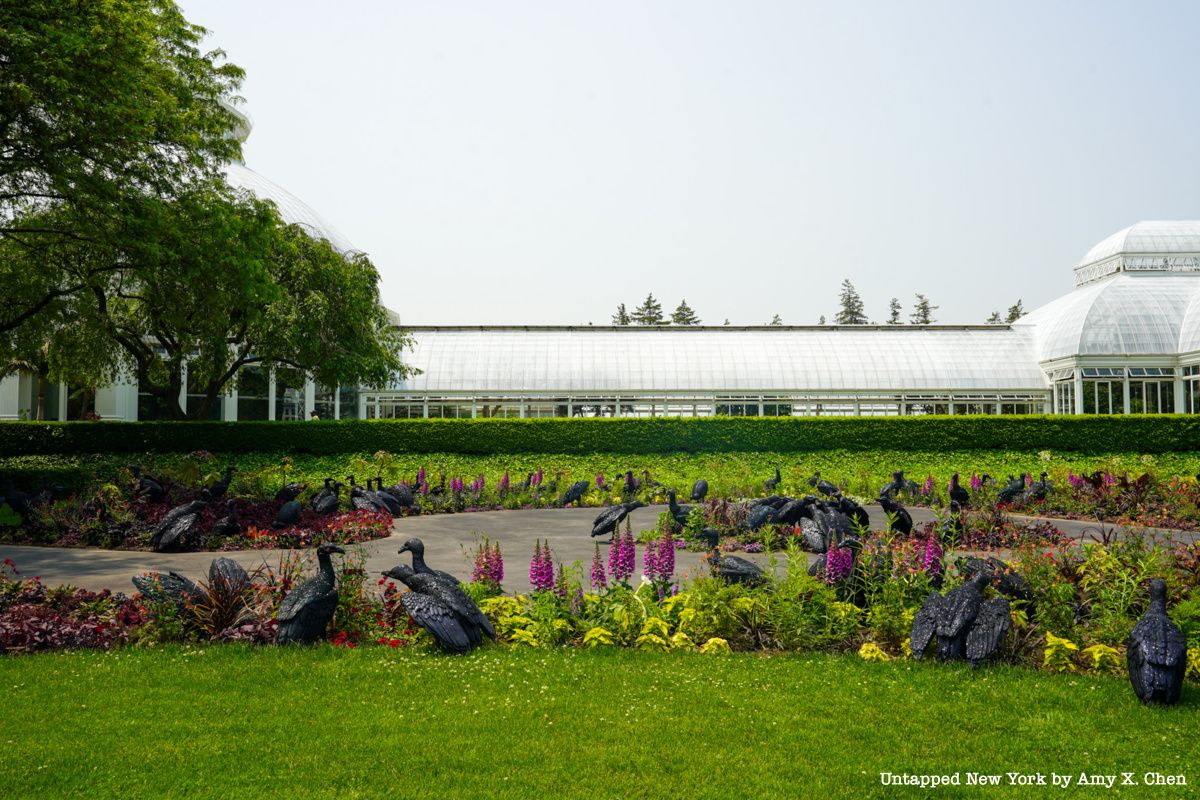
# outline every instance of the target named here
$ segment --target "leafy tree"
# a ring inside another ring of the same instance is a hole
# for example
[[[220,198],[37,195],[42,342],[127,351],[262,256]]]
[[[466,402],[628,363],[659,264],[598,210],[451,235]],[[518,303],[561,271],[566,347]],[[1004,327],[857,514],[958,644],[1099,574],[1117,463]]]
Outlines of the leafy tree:
[[[1008,309],[1005,322],[1012,323],[1025,314],[1021,298],[1018,301]]]
[[[627,326],[631,324],[631,320],[629,314],[627,313],[625,304],[622,303],[618,305],[616,313],[612,317],[612,324],[616,326]]]
[[[233,96],[242,81],[242,69],[223,62],[223,52],[199,50],[206,30],[187,21],[172,0],[25,0],[0,3],[0,238],[30,247],[47,238],[94,239],[98,233],[93,222],[104,224],[120,214],[128,196],[155,194],[167,196],[216,174],[221,164],[240,154],[239,139],[230,135],[238,119],[220,100]],[[83,287],[56,270],[52,259],[42,259],[41,279],[24,281],[17,292],[8,295],[0,314],[0,334],[23,325]],[[77,213],[47,217],[41,214],[56,204],[69,204]]]
[[[727,318],[726,318],[723,323],[725,326],[729,326],[731,324],[729,319]]]
[[[667,324],[663,316],[661,304],[654,298],[652,294],[648,294],[642,305],[635,309],[631,316],[632,321],[636,324],[646,326]]]
[[[860,296],[849,280],[845,279],[842,284],[840,296],[840,309],[835,318],[835,323],[841,325],[862,325],[868,322],[863,302]]]
[[[771,320],[768,324],[771,326],[781,326],[784,324],[779,314],[775,314]]]
[[[320,384],[361,383],[378,388],[410,371],[398,359],[407,337],[392,327],[378,295],[378,274],[365,254],[341,255],[327,240],[315,240],[300,226],[284,225],[272,203],[233,193],[219,184],[196,186],[171,202],[147,196],[121,221],[127,235],[105,237],[105,244],[67,239],[58,241],[66,270],[87,288],[63,300],[50,324],[39,326],[46,339],[50,374],[102,382],[125,370],[137,378],[139,390],[155,397],[174,419],[186,417],[179,401],[186,371],[191,393],[204,396],[200,403],[189,403],[186,416],[205,419],[244,366],[289,367],[309,375]],[[32,252],[5,242],[2,255],[28,260]],[[128,264],[124,272],[103,271],[102,264]]]
[[[900,317],[901,309],[901,305],[898,300],[898,298],[893,297],[889,303],[889,316],[887,320],[887,325],[898,325],[903,323]]]
[[[984,324],[1003,324],[1003,320],[1002,320],[998,311],[993,311]]]
[[[684,298],[672,314],[671,319],[673,324],[688,326],[699,325],[701,321],[692,308],[686,302]]]
[[[914,305],[914,309],[910,316],[910,322],[913,324],[931,324],[936,321],[931,313],[940,307],[932,305],[926,296],[919,293],[915,295],[917,301]]]

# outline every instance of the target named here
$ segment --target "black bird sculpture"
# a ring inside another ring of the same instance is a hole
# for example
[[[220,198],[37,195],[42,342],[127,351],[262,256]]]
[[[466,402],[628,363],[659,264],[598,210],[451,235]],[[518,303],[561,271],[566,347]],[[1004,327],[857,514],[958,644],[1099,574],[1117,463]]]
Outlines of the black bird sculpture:
[[[636,500],[629,502],[615,505],[605,509],[594,519],[591,537],[595,537],[614,534],[622,521],[635,509],[644,507],[648,504],[641,501]]]
[[[4,500],[16,513],[22,517],[27,517],[30,509],[28,495],[23,491],[15,487],[11,480],[6,480],[3,494]]]
[[[412,590],[399,594],[399,601],[414,622],[429,633],[445,651],[465,655],[482,643],[481,628],[471,617],[447,601],[443,586],[435,576],[415,572],[409,565],[401,564],[382,573],[386,577],[399,581]]]
[[[816,471],[807,481],[809,486],[815,488],[820,494],[831,497],[840,495],[840,488],[831,482],[827,480],[822,479],[819,471]]]
[[[312,510],[317,511],[318,506],[329,496],[335,493],[331,485],[335,480],[331,477],[325,477],[322,488],[315,493],[311,499],[310,504]],[[276,496],[277,501],[287,502],[298,498],[298,495],[289,497],[282,490]]]
[[[1048,492],[1053,489],[1053,484],[1048,479],[1048,473],[1043,471],[1040,476],[1040,480],[1033,482],[1023,496],[1025,502],[1040,501],[1045,499]]]
[[[447,572],[433,569],[428,566],[424,559],[424,546],[422,540],[414,537],[406,540],[398,551],[401,555],[406,552],[411,553],[413,570],[421,574],[433,575],[444,581],[448,581],[457,586],[459,582],[455,576]]]
[[[385,509],[393,517],[400,516],[403,512],[403,508],[398,500],[391,494],[382,488],[382,478],[376,478],[378,485],[372,491],[372,479],[368,478],[367,483],[367,490],[371,492],[373,499]]]
[[[631,470],[627,470],[624,477],[623,492],[624,496],[631,498],[635,496],[639,490],[640,486],[640,482],[634,477]]]
[[[1017,572],[1006,562],[995,557],[981,558],[973,556],[965,556],[956,559],[955,564],[963,578],[969,579],[981,571],[988,573],[990,584],[1001,594],[1013,600],[1021,601],[1027,616],[1032,617],[1035,613],[1035,598],[1032,588],[1024,576]]]
[[[969,506],[970,498],[969,492],[960,485],[959,473],[955,472],[951,478],[948,491],[948,495],[951,501],[956,502],[963,507]]]
[[[402,482],[390,486],[383,489],[383,480],[381,476],[375,477],[376,485],[393,497],[399,504],[403,508],[412,508],[415,504],[415,500],[413,488],[407,484]]]
[[[763,504],[752,508],[745,522],[745,527],[751,531],[756,531],[768,524],[776,524],[778,517],[778,510],[772,506],[767,504]]]
[[[700,538],[710,546],[711,550],[708,559],[711,574],[727,583],[738,583],[751,587],[764,585],[767,580],[765,571],[754,562],[735,556],[721,554],[718,544],[719,536],[717,530],[706,528],[700,532]]]
[[[237,518],[236,503],[233,499],[227,499],[226,504],[227,515],[216,521],[210,531],[210,535],[218,537],[232,537],[240,535],[242,530]]]
[[[295,500],[307,489],[307,484],[303,484],[299,482],[291,482],[280,488],[273,499],[278,502],[287,502]],[[326,479],[326,488],[328,487],[328,483],[330,479]]]
[[[335,572],[330,555],[334,553],[345,554],[344,549],[327,541],[316,547],[319,567],[317,575],[301,583],[285,596],[278,612],[277,644],[310,644],[324,638],[337,607],[338,597]]]
[[[200,532],[198,528],[199,516],[208,503],[209,498],[207,490],[202,490],[200,498],[172,509],[162,518],[150,540],[151,549],[156,552],[168,552],[182,550],[193,544]]]
[[[1013,502],[1024,494],[1025,490],[1025,476],[1024,473],[1019,477],[1015,477],[1010,474],[1008,483],[999,492],[996,500],[997,504],[1008,504]]]
[[[222,498],[226,493],[230,485],[233,474],[236,470],[236,466],[229,465],[225,469],[223,478],[217,481],[208,488],[211,498],[215,500]]]
[[[931,593],[915,616],[909,646],[918,661],[936,636],[939,661],[966,660],[975,668],[991,657],[1002,643],[1011,625],[1010,607],[1006,599],[999,597],[984,601],[981,593],[991,580],[988,572],[980,571],[964,584],[942,596],[935,591]]]
[[[582,501],[590,486],[588,481],[580,480],[571,484],[559,499],[559,505],[566,506],[572,503],[576,503],[582,508]]]
[[[694,482],[691,493],[690,501],[697,502],[703,502],[708,492],[709,488],[708,482],[704,479],[699,479]]]
[[[768,494],[772,494],[781,481],[781,474],[779,468],[775,466],[774,477],[766,480],[763,485]]]
[[[195,583],[186,577],[172,571],[164,574],[155,572],[134,576],[132,582],[143,597],[153,602],[169,601],[174,604],[177,610],[182,613],[190,606],[194,606],[204,598],[203,593]]]
[[[660,489],[664,486],[660,482],[652,478],[648,470],[644,469],[642,473],[642,481],[641,481],[643,488],[656,489]]]
[[[913,526],[913,522],[910,514],[901,504],[885,494],[881,494],[879,501],[883,509],[889,516],[888,530],[907,536],[911,534]]]
[[[350,492],[351,504],[354,509],[378,512],[382,511],[386,512],[386,508],[380,502],[369,489],[364,489],[356,484],[355,477],[352,475],[347,477],[351,488]]]
[[[892,481],[880,488],[879,497],[887,496],[894,499],[901,492],[905,492],[912,496],[918,492],[919,488],[915,482],[906,478],[902,470],[895,470],[892,475]]]
[[[148,476],[142,476],[141,465],[135,464],[128,467],[132,473],[136,482],[135,495],[144,496],[151,502],[155,503],[164,502],[168,496],[160,482]]]
[[[814,495],[806,495],[805,497],[788,501],[778,508],[774,516],[777,524],[795,525],[800,524],[802,518],[812,519],[813,514],[811,507],[818,501]]]
[[[865,533],[870,530],[870,518],[868,512],[859,504],[855,501],[842,495],[838,500],[838,507],[840,511],[848,517],[854,525],[858,532]]]
[[[952,546],[956,546],[961,542],[965,532],[965,525],[962,515],[962,508],[957,501],[951,499],[947,512],[941,520],[938,531],[939,538]]]
[[[279,529],[287,528],[297,523],[300,517],[303,509],[301,504],[297,501],[293,500],[285,503],[281,506],[272,524],[272,528]]]
[[[338,512],[340,501],[340,492],[344,485],[339,481],[335,481],[330,488],[329,494],[324,491],[313,499],[312,508],[315,513],[321,516],[326,516]]]
[[[1150,582],[1150,605],[1144,616],[1136,623],[1127,641],[1127,664],[1130,681],[1135,693],[1141,702],[1148,705],[1173,705],[1179,701],[1187,662],[1187,646],[1183,635],[1166,613],[1166,583],[1159,578]]]
[[[674,489],[668,490],[668,508],[671,516],[675,523],[682,527],[686,526],[692,507],[688,505],[679,505],[676,500],[676,493]]]

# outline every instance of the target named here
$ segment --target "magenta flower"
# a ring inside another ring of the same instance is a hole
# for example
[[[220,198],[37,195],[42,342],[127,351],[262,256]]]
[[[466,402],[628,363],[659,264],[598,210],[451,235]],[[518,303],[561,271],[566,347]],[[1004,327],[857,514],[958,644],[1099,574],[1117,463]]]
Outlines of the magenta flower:
[[[590,572],[590,579],[592,588],[598,591],[607,588],[607,580],[604,566],[602,562],[598,544],[595,544],[595,550]]]
[[[923,496],[928,496],[933,493],[935,485],[934,479],[932,475],[927,475],[923,486],[921,492]]]
[[[419,491],[422,496],[427,496],[429,492],[429,484],[425,481],[421,481]]]
[[[824,580],[828,584],[834,584],[849,577],[853,570],[853,554],[849,549],[833,546],[826,555],[825,574]]]
[[[675,568],[675,549],[674,536],[668,532],[663,534],[658,543],[658,577],[661,581],[666,582],[672,579]]]
[[[419,468],[416,479],[419,484],[425,482],[426,474],[424,466]]]
[[[922,569],[931,579],[935,578],[941,574],[943,570],[943,550],[936,535],[931,534],[927,540],[922,562]]]
[[[502,495],[507,494],[510,488],[510,476],[506,470],[501,479],[499,485],[499,493]]]
[[[488,565],[491,581],[498,586],[502,584],[504,576],[504,565],[503,558],[499,543],[498,542],[493,545]]]
[[[609,572],[614,581],[625,583],[631,578],[634,572],[636,559],[635,544],[631,533],[627,532],[623,534],[614,534],[609,556]]]
[[[543,471],[540,467],[534,474],[531,480],[531,485],[536,487],[541,485],[543,481],[544,475]]]
[[[978,491],[982,486],[982,481],[980,477],[976,474],[972,474],[970,478],[970,487],[972,491]]]
[[[604,476],[602,472],[601,473],[597,473],[596,478],[596,484],[599,489],[604,489]]]

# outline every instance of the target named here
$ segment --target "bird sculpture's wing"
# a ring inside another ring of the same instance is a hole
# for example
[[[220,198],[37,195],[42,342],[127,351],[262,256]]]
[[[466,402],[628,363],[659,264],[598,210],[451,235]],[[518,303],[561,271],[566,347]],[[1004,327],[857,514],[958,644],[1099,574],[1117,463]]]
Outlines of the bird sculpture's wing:
[[[824,538],[820,527],[814,520],[806,518],[801,518],[800,523],[802,537],[807,548],[812,552],[821,553],[825,552],[826,546]]]
[[[278,610],[277,617],[280,623],[295,621],[305,616],[306,609],[315,604],[318,608],[323,605],[322,600],[330,595],[333,600],[333,607],[336,608],[337,592],[321,576],[317,576],[301,583],[285,596]]]
[[[827,562],[827,554],[820,554],[809,567],[808,574],[811,577],[819,577],[824,570]]]
[[[151,548],[156,552],[166,552],[186,544],[198,520],[198,513],[192,513],[177,518],[164,528],[160,529],[151,539]]]
[[[966,583],[951,591],[945,596],[943,606],[943,613],[940,618],[937,632],[940,637],[957,637],[966,632],[975,619],[981,605],[981,596],[979,590],[972,584]]]
[[[997,597],[982,603],[978,614],[968,633],[966,643],[966,658],[972,666],[978,666],[993,656],[997,649],[1003,642],[1011,626],[1010,604],[1005,598]]]
[[[599,536],[614,531],[616,526],[625,517],[628,512],[624,506],[618,505],[605,510],[596,517],[593,524],[592,536]]]
[[[212,560],[209,570],[209,584],[216,584],[219,580],[231,591],[239,593],[249,588],[251,582],[248,573],[242,565],[226,556]]]
[[[195,583],[186,577],[174,572],[133,576],[132,581],[142,595],[154,601],[170,600],[181,608],[190,600],[196,599],[201,596],[201,592]]]
[[[483,630],[490,638],[495,639],[496,635],[495,629],[471,597],[463,591],[457,579],[443,572],[435,572],[433,576],[437,579],[431,586],[430,593],[435,595],[444,604],[465,620]]]
[[[400,595],[400,601],[409,615],[417,624],[431,634],[440,645],[446,649],[459,654],[467,654],[471,649],[470,637],[455,614],[437,598],[416,592],[405,592]]]
[[[1186,642],[1181,632],[1165,615],[1147,614],[1135,626],[1130,635],[1130,640],[1137,639],[1142,656],[1146,663],[1161,668],[1173,668],[1186,662]]]
[[[931,642],[936,631],[937,625],[944,603],[944,598],[936,592],[931,592],[919,610],[915,613],[910,639],[910,648],[915,658],[919,661]]]

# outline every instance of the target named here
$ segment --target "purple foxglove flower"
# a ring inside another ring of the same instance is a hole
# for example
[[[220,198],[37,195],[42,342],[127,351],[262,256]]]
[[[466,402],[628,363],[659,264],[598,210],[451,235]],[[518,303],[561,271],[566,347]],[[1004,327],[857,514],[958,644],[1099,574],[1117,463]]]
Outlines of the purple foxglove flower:
[[[922,488],[922,495],[925,496],[932,494],[935,486],[934,480],[932,475],[928,475]]]
[[[660,579],[665,582],[672,578],[675,568],[675,553],[674,538],[672,534],[666,533],[660,538],[658,549],[658,571]]]
[[[499,543],[497,543],[492,547],[489,566],[491,579],[497,585],[501,585],[504,577],[504,563]]]
[[[603,473],[597,473],[596,478],[596,484],[599,489],[604,489],[604,477]]]
[[[834,584],[850,576],[853,569],[853,555],[849,549],[837,547],[833,547],[826,555],[825,582],[829,584]]]
[[[420,485],[420,492],[422,496],[427,496],[429,492],[429,487],[428,482],[422,481]]]
[[[421,466],[417,474],[417,483],[425,483],[426,474],[424,466]]]
[[[972,491],[978,491],[982,486],[982,481],[980,477],[976,474],[972,474],[970,478],[970,487]]]
[[[510,486],[510,477],[508,472],[506,470],[501,479],[499,485],[499,492],[502,494],[508,493]]]
[[[590,574],[591,587],[596,590],[607,589],[607,580],[599,549],[599,544],[596,544]]]
[[[931,578],[935,578],[942,573],[943,565],[943,551],[936,535],[931,534],[926,543],[922,563],[922,570]]]

